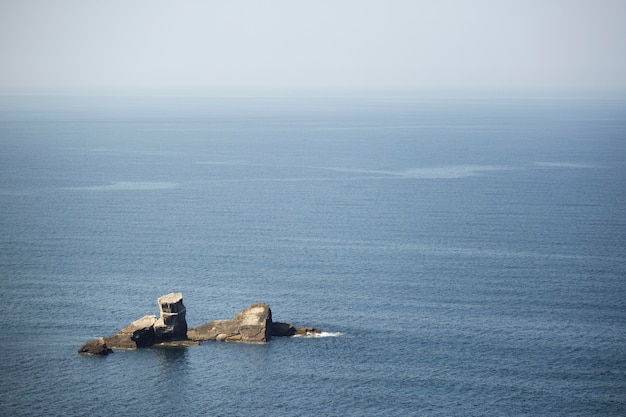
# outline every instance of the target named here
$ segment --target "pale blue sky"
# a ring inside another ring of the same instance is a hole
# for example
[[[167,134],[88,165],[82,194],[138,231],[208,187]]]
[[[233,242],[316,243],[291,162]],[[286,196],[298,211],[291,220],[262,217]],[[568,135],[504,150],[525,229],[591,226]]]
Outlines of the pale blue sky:
[[[189,0],[0,0],[0,91],[105,91],[114,92],[159,91],[164,93],[262,90],[411,89],[587,88],[626,89],[626,0],[428,0],[317,0],[313,1]]]

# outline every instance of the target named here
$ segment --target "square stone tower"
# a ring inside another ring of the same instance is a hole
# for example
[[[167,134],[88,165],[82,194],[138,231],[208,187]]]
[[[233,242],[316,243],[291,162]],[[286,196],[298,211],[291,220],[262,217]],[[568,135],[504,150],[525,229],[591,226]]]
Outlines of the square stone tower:
[[[169,293],[158,298],[157,302],[159,306],[160,316],[154,325],[154,331],[157,340],[187,339],[186,309],[183,303],[182,293]]]

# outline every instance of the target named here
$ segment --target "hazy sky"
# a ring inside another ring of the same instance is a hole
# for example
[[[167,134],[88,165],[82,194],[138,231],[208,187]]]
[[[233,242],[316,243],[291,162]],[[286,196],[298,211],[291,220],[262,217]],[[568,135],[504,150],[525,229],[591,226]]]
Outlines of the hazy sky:
[[[232,90],[367,89],[543,88],[626,88],[626,0],[353,0],[221,0],[0,0],[0,91],[75,90],[131,91],[154,89],[165,92]]]

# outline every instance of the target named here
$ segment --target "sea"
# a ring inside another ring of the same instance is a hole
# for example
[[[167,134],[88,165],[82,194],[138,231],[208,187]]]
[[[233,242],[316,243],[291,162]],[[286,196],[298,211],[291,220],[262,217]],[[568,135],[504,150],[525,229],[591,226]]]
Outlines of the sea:
[[[0,292],[3,298],[0,337],[0,416],[626,416],[626,99],[594,97],[378,94],[295,96],[0,96]],[[118,350],[106,357],[77,355],[77,349],[88,340],[112,334],[144,315],[158,314],[157,297],[172,292],[182,292],[190,328],[215,319],[227,319],[256,302],[269,303],[275,320],[321,329],[319,338],[275,338],[266,344],[205,342],[198,346]]]

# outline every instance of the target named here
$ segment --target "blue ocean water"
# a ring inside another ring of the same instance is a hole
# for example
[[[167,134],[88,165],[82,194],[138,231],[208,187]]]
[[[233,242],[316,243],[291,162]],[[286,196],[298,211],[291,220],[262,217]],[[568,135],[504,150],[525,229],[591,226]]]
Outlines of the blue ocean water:
[[[0,284],[4,309],[0,346],[0,414],[17,416],[152,415],[390,416],[565,415],[624,416],[626,408],[626,101],[603,99],[469,99],[367,96],[350,98],[0,97]],[[276,320],[317,327],[332,335],[315,339],[279,338],[264,346],[211,342],[189,348],[119,351],[105,358],[79,356],[75,351],[86,340],[114,333],[142,315],[157,314],[156,297],[172,291],[183,292],[189,326],[231,316],[255,302],[268,302]]]

